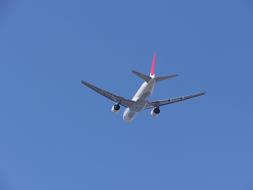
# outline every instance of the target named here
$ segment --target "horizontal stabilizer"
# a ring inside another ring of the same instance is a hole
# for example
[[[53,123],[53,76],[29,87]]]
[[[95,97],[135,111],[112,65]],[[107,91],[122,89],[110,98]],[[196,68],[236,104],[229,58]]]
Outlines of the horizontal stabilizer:
[[[159,77],[154,78],[156,79],[156,82],[158,82],[169,79],[173,78],[179,75],[176,74],[173,74],[171,75]]]
[[[149,82],[149,81],[151,78],[151,77],[137,71],[133,70],[132,72],[137,76],[144,80],[144,81]]]

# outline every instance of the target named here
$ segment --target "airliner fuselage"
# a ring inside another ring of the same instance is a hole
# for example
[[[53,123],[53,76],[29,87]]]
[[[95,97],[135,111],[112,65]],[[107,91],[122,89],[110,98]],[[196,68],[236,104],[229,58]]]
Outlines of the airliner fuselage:
[[[132,100],[136,103],[133,103],[130,107],[126,108],[123,114],[123,119],[126,121],[132,121],[138,112],[142,111],[146,106],[148,103],[147,99],[152,93],[154,89],[155,85],[155,78],[153,77],[147,82],[145,81],[141,86],[133,97]]]

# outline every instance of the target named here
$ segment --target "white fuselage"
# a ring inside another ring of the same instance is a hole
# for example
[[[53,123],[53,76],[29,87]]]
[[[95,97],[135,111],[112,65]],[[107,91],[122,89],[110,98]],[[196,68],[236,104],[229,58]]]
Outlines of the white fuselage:
[[[155,84],[155,80],[152,76],[152,79],[148,80],[150,81],[148,82],[145,81],[138,90],[132,99],[132,100],[136,102],[130,106],[131,107],[125,109],[123,116],[123,119],[126,121],[132,121],[138,112],[142,111],[145,107],[148,102],[147,99],[152,93],[154,89]]]

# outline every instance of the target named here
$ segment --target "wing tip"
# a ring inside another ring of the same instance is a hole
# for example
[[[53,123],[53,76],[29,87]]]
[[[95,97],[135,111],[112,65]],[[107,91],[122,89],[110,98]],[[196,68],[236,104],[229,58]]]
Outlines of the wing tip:
[[[87,83],[83,80],[79,81],[82,82],[80,83],[85,85]]]
[[[83,80],[81,80],[81,84],[82,84],[88,87],[93,85],[91,85],[91,84]]]

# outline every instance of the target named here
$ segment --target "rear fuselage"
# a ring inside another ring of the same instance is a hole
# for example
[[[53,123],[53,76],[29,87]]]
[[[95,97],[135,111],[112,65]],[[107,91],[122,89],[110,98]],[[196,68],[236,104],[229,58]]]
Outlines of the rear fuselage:
[[[145,81],[138,90],[132,99],[132,100],[136,102],[130,106],[131,107],[125,109],[123,116],[123,118],[125,121],[129,121],[129,122],[133,120],[137,113],[143,110],[148,102],[147,99],[152,93],[154,89],[155,83],[155,78],[153,77],[147,82]]]

